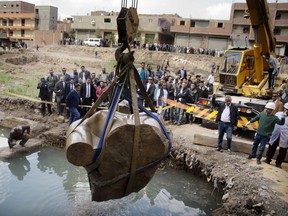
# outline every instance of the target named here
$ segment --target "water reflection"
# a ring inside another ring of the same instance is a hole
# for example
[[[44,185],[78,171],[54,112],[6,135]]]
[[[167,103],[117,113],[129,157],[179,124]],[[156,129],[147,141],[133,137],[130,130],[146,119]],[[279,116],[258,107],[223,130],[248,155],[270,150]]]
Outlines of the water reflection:
[[[18,156],[20,157],[8,161],[9,163],[8,167],[11,172],[14,176],[16,176],[19,181],[23,181],[24,178],[31,169],[30,167],[30,163],[27,159],[26,156]]]
[[[157,172],[150,183],[142,190],[127,197],[120,199],[97,203],[98,202],[91,202],[91,194],[87,174],[84,168],[71,165],[66,159],[65,152],[61,150],[48,148],[33,154],[14,159],[8,163],[0,161],[0,214],[17,216],[22,215],[36,216],[67,215],[83,216],[90,215],[111,215],[123,216],[130,215],[187,215],[191,216],[206,215],[211,215],[212,210],[218,207],[219,200],[212,196],[210,188],[201,180],[183,171],[175,170],[168,170]],[[17,208],[14,207],[17,202]]]
[[[37,153],[38,157],[38,160],[37,167],[41,172],[51,174],[55,174],[60,177],[62,178],[62,180],[63,188],[67,191],[68,197],[68,199],[72,199],[74,198],[75,190],[75,186],[80,180],[80,182],[87,181],[87,177],[84,168],[81,167],[77,168],[73,166],[67,166],[67,162],[68,163],[62,150],[52,149],[45,149],[45,151],[42,151]]]
[[[8,143],[7,138],[9,135],[11,129],[9,128],[0,127],[0,148],[4,147],[8,147]]]

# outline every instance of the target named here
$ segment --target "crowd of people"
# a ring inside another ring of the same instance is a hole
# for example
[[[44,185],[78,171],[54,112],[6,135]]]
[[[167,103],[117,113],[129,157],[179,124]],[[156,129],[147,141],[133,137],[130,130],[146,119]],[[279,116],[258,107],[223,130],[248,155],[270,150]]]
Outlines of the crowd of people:
[[[138,72],[141,80],[148,96],[157,109],[159,114],[165,119],[178,126],[187,123],[201,123],[202,119],[194,117],[192,113],[187,113],[180,105],[167,107],[169,101],[176,101],[181,104],[185,105],[196,104],[203,99],[208,99],[212,95],[212,103],[213,107],[219,107],[216,120],[218,123],[218,140],[217,151],[222,151],[223,136],[226,132],[227,137],[228,151],[231,152],[232,136],[232,132],[237,129],[238,119],[238,108],[233,104],[230,96],[226,96],[224,103],[216,101],[213,93],[214,73],[217,69],[216,64],[211,64],[211,68],[210,75],[206,78],[199,74],[195,75],[188,74],[184,66],[174,71],[169,70],[169,61],[164,61],[162,66],[156,65],[154,70],[153,65],[142,62]],[[66,68],[62,68],[62,73],[54,76],[54,71],[50,69],[49,74],[46,78],[42,78],[37,88],[40,88],[39,97],[44,101],[51,101],[54,96],[57,103],[57,111],[59,115],[66,115],[69,120],[69,125],[86,114],[89,108],[106,90],[115,77],[116,73],[116,65],[113,71],[108,73],[104,67],[99,75],[86,70],[85,66],[81,66],[80,73],[75,68],[72,73],[68,74]],[[287,119],[288,105],[281,97],[281,93],[287,91],[284,82],[280,92],[273,93],[272,101],[265,106],[265,110],[249,122],[247,126],[252,122],[259,121],[259,124],[253,145],[252,151],[248,158],[250,159],[257,156],[257,163],[260,164],[265,145],[269,138],[271,143],[265,162],[270,163],[272,157],[275,152],[277,145],[281,144],[281,150],[276,164],[279,168],[286,155],[287,149],[287,141],[288,133],[282,128],[287,128],[288,122],[284,122],[283,118]],[[147,101],[137,85],[137,91],[138,103],[147,107]],[[51,104],[43,102],[41,105],[41,112],[44,117],[46,115],[46,105],[48,109],[48,115],[52,113]],[[109,106],[109,100],[102,102],[102,106]],[[259,144],[260,144],[259,150],[257,155],[256,154]],[[271,141],[270,137],[271,135],[275,138]],[[272,131],[275,127],[276,132]],[[65,105],[67,111],[65,113]],[[278,112],[282,112],[281,116]],[[266,125],[270,125],[268,129]]]
[[[167,99],[176,100],[183,104],[189,103],[193,104],[198,102],[199,98],[208,98],[209,94],[212,94],[213,90],[214,75],[213,70],[207,80],[201,75],[193,76],[186,71],[184,67],[179,68],[176,72],[168,70],[169,66],[169,62],[165,60],[162,66],[157,65],[154,70],[153,65],[142,62],[138,72],[146,91],[154,106],[158,108],[158,113],[175,124],[180,125],[184,123],[192,123],[193,119],[193,114],[188,114],[184,116],[184,109],[173,108],[162,110],[167,104]],[[52,102],[53,98],[57,104],[57,114],[69,117],[69,124],[81,117],[85,115],[89,108],[106,90],[115,77],[116,71],[116,65],[112,72],[108,72],[103,67],[101,73],[97,75],[86,70],[85,66],[81,66],[79,73],[75,68],[71,74],[67,73],[67,69],[63,66],[62,72],[58,74],[54,74],[53,68],[49,70],[49,74],[45,79],[43,76],[38,84],[39,96],[42,101],[48,101]],[[42,116],[48,115],[52,114],[51,104],[43,102],[41,105],[41,112]],[[139,88],[137,88],[138,103],[145,106],[146,104],[144,98]],[[106,100],[100,106],[108,106],[110,101]],[[64,108],[66,103],[67,110]],[[201,121],[197,118],[197,122]]]

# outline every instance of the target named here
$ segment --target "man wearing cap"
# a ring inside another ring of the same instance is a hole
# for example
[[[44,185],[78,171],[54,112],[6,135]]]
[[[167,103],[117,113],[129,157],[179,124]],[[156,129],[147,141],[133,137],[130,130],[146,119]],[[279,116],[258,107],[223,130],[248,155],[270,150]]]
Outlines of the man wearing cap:
[[[264,162],[270,164],[277,148],[279,145],[279,153],[276,159],[276,167],[282,168],[281,165],[285,158],[287,153],[288,145],[288,117],[285,117],[285,124],[282,126],[276,124],[273,131],[269,141],[269,145],[268,150],[266,154],[266,160],[264,160]],[[284,108],[284,112],[280,111],[275,114],[279,119],[283,116],[284,113],[288,114],[288,103],[285,103]]]
[[[80,114],[78,110],[79,105],[81,102],[79,91],[80,91],[81,84],[77,83],[74,88],[69,93],[66,98],[66,108],[69,109],[70,116],[69,117],[69,125],[73,124],[72,123],[80,118]]]
[[[28,125],[26,126],[17,126],[11,129],[8,139],[8,144],[10,149],[12,149],[14,145],[15,146],[17,141],[20,140],[21,140],[19,144],[19,145],[24,146],[27,141],[29,140],[30,136],[29,137],[30,131],[30,126]]]
[[[273,90],[275,86],[276,82],[276,79],[279,71],[280,65],[280,64],[277,59],[270,55],[270,53],[265,53],[265,58],[269,64],[268,79],[268,88],[265,90]]]
[[[257,130],[254,139],[252,150],[250,154],[247,159],[257,158],[256,159],[257,165],[261,164],[261,161],[262,155],[265,149],[265,146],[271,135],[274,128],[275,124],[283,125],[285,122],[286,113],[282,113],[281,120],[276,116],[272,113],[275,108],[275,103],[271,102],[268,102],[265,107],[265,110],[248,122],[247,122],[245,126],[247,126],[256,121],[258,121],[259,122]],[[257,156],[256,155],[258,147],[259,145],[259,150]]]

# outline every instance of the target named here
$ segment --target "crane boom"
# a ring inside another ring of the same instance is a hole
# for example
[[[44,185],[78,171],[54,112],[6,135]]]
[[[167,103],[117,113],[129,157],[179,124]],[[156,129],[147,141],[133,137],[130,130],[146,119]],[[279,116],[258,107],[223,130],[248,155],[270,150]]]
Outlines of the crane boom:
[[[262,48],[262,52],[265,53],[270,52],[268,53],[273,53],[275,52],[276,42],[275,38],[273,36],[273,32],[270,21],[270,17],[268,5],[266,0],[246,0],[248,9],[249,11],[251,24],[253,29],[255,33],[255,43],[256,45],[261,44]]]

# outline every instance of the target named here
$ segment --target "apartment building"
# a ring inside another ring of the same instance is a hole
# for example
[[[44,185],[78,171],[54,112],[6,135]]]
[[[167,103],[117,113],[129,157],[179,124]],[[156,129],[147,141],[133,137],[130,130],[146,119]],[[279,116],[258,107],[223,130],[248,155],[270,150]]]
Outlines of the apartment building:
[[[174,45],[179,46],[191,47],[196,48],[221,49],[227,48],[230,35],[231,31],[231,24],[229,20],[212,20],[196,19],[178,18],[175,23],[175,25],[171,26],[171,31],[175,36]]]
[[[36,6],[33,4],[21,1],[0,1],[0,36],[1,34],[0,42],[8,44],[10,46],[15,42],[23,42],[29,47],[40,45],[57,44],[62,36],[61,31],[57,31],[57,26],[58,8],[51,6]]]
[[[58,7],[48,6],[35,6],[35,13],[38,14],[39,18],[39,29],[42,30],[56,30],[57,28]]]
[[[271,28],[273,28],[273,33],[276,40],[276,53],[283,55],[283,52],[285,49],[286,44],[288,44],[288,3],[269,3],[269,12],[271,23]],[[250,46],[254,43],[254,39],[255,39],[253,30],[249,19],[244,18],[245,12],[247,8],[246,3],[233,3],[231,10],[230,19],[232,24],[232,28],[231,35],[246,35],[249,42]]]
[[[26,2],[18,1],[8,2],[10,1],[4,1],[0,3],[0,34],[4,37],[6,41],[19,41],[24,42],[28,45],[32,45],[33,41],[34,30],[38,28],[38,16],[35,12],[35,5]]]

